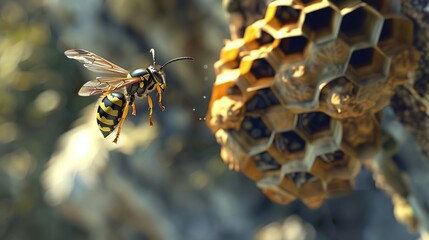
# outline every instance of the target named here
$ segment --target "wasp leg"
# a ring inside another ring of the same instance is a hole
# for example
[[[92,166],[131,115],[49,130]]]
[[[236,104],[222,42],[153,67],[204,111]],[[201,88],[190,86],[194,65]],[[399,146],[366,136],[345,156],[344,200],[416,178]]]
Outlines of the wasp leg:
[[[126,104],[124,108],[124,109],[119,125],[115,139],[112,141],[115,143],[117,143],[122,127],[125,120],[127,116],[128,112],[129,104]]]
[[[128,104],[125,105],[124,109],[119,125],[118,129],[117,134],[113,142],[116,143],[117,143],[120,133],[122,126],[124,122],[127,118],[128,110],[130,105],[132,106],[133,110],[133,115],[135,115],[135,105],[134,101],[135,99],[135,95],[131,95],[129,101],[128,100]]]
[[[132,115],[135,116],[136,116],[136,108],[134,100],[135,100],[135,95],[131,95],[130,98],[129,106],[130,104],[132,107]]]
[[[149,108],[149,116],[150,126],[154,125],[153,124],[152,120],[153,106],[152,97],[151,99],[150,95],[147,95],[148,102]]]
[[[135,116],[136,116],[136,107],[134,101],[132,104],[132,115]]]
[[[160,109],[163,111],[165,110],[165,106],[162,103],[162,91],[159,85],[157,84],[156,86],[158,98],[158,101]]]

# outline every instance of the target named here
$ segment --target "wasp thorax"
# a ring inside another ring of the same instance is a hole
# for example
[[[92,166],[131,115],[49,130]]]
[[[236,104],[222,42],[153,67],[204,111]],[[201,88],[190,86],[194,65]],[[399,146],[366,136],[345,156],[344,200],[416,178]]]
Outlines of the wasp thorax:
[[[145,69],[137,69],[133,71],[130,74],[131,77],[143,77],[143,76],[148,74],[148,71]]]

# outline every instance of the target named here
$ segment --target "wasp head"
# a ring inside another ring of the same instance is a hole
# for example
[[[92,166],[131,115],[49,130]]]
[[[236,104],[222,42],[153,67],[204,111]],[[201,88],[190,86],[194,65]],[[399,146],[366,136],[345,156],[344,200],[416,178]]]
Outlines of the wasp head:
[[[156,82],[157,86],[158,89],[158,87],[163,91],[164,91],[166,87],[165,75],[163,72],[163,68],[167,65],[173,62],[181,60],[193,60],[193,58],[191,57],[180,57],[172,59],[167,62],[161,66],[160,66],[156,64],[155,55],[155,50],[152,48],[150,51],[152,55],[153,61],[153,66],[151,66],[148,68],[151,74]]]
[[[152,75],[154,80],[155,80],[157,86],[160,87],[161,90],[164,91],[166,87],[165,75],[161,68],[159,66],[155,65],[156,66],[149,66],[148,69],[149,70],[151,75]]]

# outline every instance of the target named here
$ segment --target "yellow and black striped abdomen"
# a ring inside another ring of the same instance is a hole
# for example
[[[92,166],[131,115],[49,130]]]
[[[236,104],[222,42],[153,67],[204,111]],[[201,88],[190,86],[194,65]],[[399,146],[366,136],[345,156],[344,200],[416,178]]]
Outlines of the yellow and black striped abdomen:
[[[114,92],[109,94],[101,99],[97,112],[97,123],[100,130],[104,137],[107,137],[116,127],[122,118],[123,110],[126,105],[126,99],[124,94]]]

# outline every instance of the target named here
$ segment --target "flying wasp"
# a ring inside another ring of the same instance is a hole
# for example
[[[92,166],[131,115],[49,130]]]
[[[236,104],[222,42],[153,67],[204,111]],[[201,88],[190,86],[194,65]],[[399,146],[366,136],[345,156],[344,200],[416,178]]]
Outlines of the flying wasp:
[[[130,105],[132,109],[132,115],[136,116],[135,97],[147,97],[149,108],[149,122],[152,127],[153,102],[149,93],[155,91],[158,98],[158,105],[163,112],[166,108],[162,103],[162,95],[166,88],[166,80],[163,70],[165,66],[173,62],[181,60],[194,60],[190,57],[178,57],[170,60],[161,66],[157,65],[155,59],[155,51],[151,48],[150,53],[152,54],[153,64],[146,68],[140,68],[130,72],[89,51],[78,49],[65,50],[65,54],[68,58],[77,60],[82,63],[88,69],[95,72],[107,73],[120,75],[116,77],[98,77],[94,80],[86,82],[80,89],[78,93],[81,96],[85,96],[102,95],[96,115],[99,129],[105,138],[118,126],[117,134],[113,142],[117,143],[123,123],[127,116]]]

